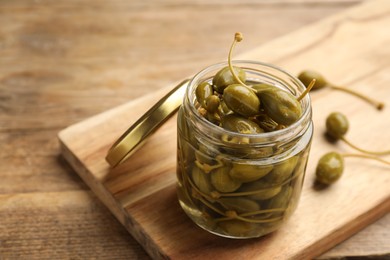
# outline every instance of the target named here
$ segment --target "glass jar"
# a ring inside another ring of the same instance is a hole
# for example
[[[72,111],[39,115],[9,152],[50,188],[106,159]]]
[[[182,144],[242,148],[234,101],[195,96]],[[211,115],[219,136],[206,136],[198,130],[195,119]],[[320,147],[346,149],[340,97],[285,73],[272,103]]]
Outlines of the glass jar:
[[[181,107],[178,114],[177,186],[178,198],[181,206],[186,213],[197,225],[210,232],[224,237],[235,238],[245,238],[260,237],[277,229],[286,221],[296,208],[301,192],[313,131],[310,98],[307,94],[301,101],[302,115],[298,121],[287,127],[276,131],[257,134],[243,134],[229,131],[212,123],[199,114],[196,105],[195,88],[204,81],[210,82],[217,71],[225,67],[228,63],[219,63],[206,68],[200,72],[190,81]],[[253,61],[234,61],[233,65],[243,68],[247,75],[246,84],[267,83],[285,90],[297,97],[306,89],[302,83],[290,74],[275,66]]]

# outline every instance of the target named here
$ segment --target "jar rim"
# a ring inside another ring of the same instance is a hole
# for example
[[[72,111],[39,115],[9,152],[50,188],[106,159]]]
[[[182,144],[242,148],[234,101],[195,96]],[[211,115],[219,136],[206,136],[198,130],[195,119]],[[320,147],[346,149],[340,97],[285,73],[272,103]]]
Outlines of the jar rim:
[[[228,65],[227,61],[214,64],[207,67],[198,72],[190,81],[187,87],[183,104],[187,106],[201,126],[219,135],[227,135],[240,138],[245,137],[253,139],[262,140],[261,142],[252,143],[252,145],[260,144],[271,142],[291,139],[301,132],[305,132],[311,121],[311,102],[310,95],[306,95],[301,101],[303,112],[299,119],[297,121],[283,129],[275,131],[262,133],[248,134],[233,132],[217,126],[200,115],[194,105],[194,103],[190,100],[194,98],[194,89],[200,82],[205,75],[213,70],[220,69]],[[280,67],[267,63],[250,60],[234,60],[231,64],[238,66],[243,64],[260,66],[271,69],[277,72],[281,73],[294,83],[298,87],[297,91],[297,95],[300,95],[306,88],[301,81]],[[244,71],[249,71],[252,69],[246,67]],[[211,133],[209,137],[213,136]]]

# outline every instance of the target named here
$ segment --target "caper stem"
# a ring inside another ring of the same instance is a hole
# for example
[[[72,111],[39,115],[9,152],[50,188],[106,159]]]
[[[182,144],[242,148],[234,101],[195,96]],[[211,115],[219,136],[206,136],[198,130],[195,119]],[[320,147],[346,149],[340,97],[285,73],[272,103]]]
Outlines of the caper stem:
[[[283,212],[287,209],[281,208],[276,208],[272,209],[260,210],[257,211],[249,212],[241,214],[240,216],[244,217],[249,216],[257,215],[261,214],[277,212]]]
[[[386,155],[390,154],[390,150],[380,151],[369,151],[358,147],[350,142],[343,136],[339,138],[347,144],[354,149],[363,153],[375,155]]]
[[[198,199],[205,205],[219,214],[223,216],[225,216],[225,213],[215,207],[209,203],[201,197]]]
[[[341,154],[342,157],[356,157],[369,159],[378,161],[387,165],[390,165],[390,162],[378,157],[374,156],[367,155],[363,154],[351,154],[345,153],[347,154]]]
[[[310,91],[313,87],[315,85],[316,79],[312,79],[312,80],[309,85],[305,90],[297,99],[297,101],[301,101]]]
[[[233,67],[232,64],[232,53],[237,42],[238,42],[242,41],[243,37],[241,33],[240,32],[236,32],[235,35],[234,39],[229,51],[228,58],[228,63],[230,71],[232,74],[234,78],[237,82],[243,86],[248,88],[250,89],[252,89],[240,80],[240,79],[235,72]]]
[[[343,91],[347,93],[351,94],[369,103],[376,107],[377,110],[382,110],[384,107],[384,103],[373,99],[365,95],[352,90],[345,87],[332,85],[330,85],[328,86],[336,90]]]

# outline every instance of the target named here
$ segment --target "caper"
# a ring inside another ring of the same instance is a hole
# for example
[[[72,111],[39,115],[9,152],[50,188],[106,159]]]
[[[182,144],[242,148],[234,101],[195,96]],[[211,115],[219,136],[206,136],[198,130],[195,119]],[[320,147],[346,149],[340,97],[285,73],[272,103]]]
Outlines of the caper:
[[[384,107],[384,103],[380,102],[369,97],[365,95],[348,88],[340,86],[337,86],[328,82],[327,81],[320,73],[311,70],[307,70],[302,72],[298,75],[298,78],[307,88],[313,78],[317,81],[313,89],[318,89],[326,87],[329,87],[333,89],[345,92],[349,94],[351,94],[361,99],[374,106],[379,110],[382,110]]]
[[[284,187],[281,192],[274,197],[270,199],[270,200],[268,203],[268,207],[271,209],[282,208],[286,208],[290,201],[292,194],[293,190],[290,185],[286,187]]]
[[[295,122],[299,119],[302,113],[302,109],[300,103],[292,94],[282,90],[278,89],[266,89],[258,93],[258,95],[260,98],[263,108],[270,118],[279,124],[286,125],[290,125]]]
[[[230,85],[233,84],[239,83],[234,78],[228,66],[226,66],[216,73],[214,77],[213,78],[212,83],[214,87],[215,91],[216,91],[221,94],[223,93],[225,88]],[[246,80],[246,74],[244,70],[239,67],[232,67],[240,80],[245,82]]]
[[[349,123],[347,117],[344,115],[338,112],[333,112],[327,117],[326,122],[326,134],[332,138],[336,140],[341,140],[347,144],[354,149],[359,151],[363,153],[375,155],[386,155],[390,154],[390,150],[378,151],[371,151],[358,147],[346,139],[344,135],[347,133],[349,127]]]
[[[319,161],[316,168],[316,180],[320,183],[328,185],[333,183],[337,181],[341,176],[343,172],[344,168],[344,161],[342,156],[338,153],[334,152],[330,152],[322,156]]]
[[[250,199],[244,198],[222,198],[218,199],[218,202],[228,210],[233,210],[237,212],[238,214],[243,213],[256,211],[261,209],[260,208],[259,204],[254,201]]]
[[[298,79],[307,87],[308,87],[312,80],[312,79],[316,79],[316,83],[313,87],[313,89],[319,89],[324,87],[328,84],[324,77],[320,74],[314,71],[310,70],[305,70],[307,71],[303,71],[298,75]]]
[[[229,174],[234,180],[242,182],[249,182],[257,180],[263,177],[269,173],[273,168],[273,166],[271,165],[258,165],[246,163],[234,163],[231,170],[230,170]]]
[[[198,85],[195,91],[197,102],[204,108],[206,108],[206,104],[205,102],[207,98],[213,94],[213,89],[211,85],[207,82],[202,82],[202,83]]]
[[[222,192],[232,192],[236,190],[241,186],[241,182],[230,177],[229,172],[229,168],[225,167],[221,167],[217,169],[216,169],[211,172],[211,182],[217,191]]]
[[[192,170],[192,179],[194,183],[200,191],[206,194],[209,194],[213,189],[209,180],[209,176],[202,171],[202,170],[195,166],[194,166]]]
[[[216,113],[220,104],[220,100],[218,96],[214,95],[211,95],[207,97],[205,101],[206,107],[205,107],[208,112],[211,113]]]
[[[281,190],[281,186],[276,186],[270,187],[270,183],[261,180],[257,181],[244,184],[240,189],[240,192],[252,192],[252,194],[247,196],[250,198],[256,200],[266,200],[271,198],[277,195]]]
[[[280,184],[289,178],[292,174],[294,169],[297,164],[298,160],[298,156],[294,156],[274,166],[273,170],[265,177],[265,181],[275,184]]]
[[[257,93],[259,93],[264,90],[269,89],[273,89],[277,88],[273,85],[268,84],[264,83],[260,83],[262,84],[256,84],[251,86],[252,89]]]
[[[264,113],[258,115],[253,119],[255,123],[256,123],[263,129],[268,132],[275,131],[279,125],[266,114]]]
[[[230,114],[223,117],[221,121],[221,125],[224,129],[235,132],[244,134],[248,134],[263,133],[264,131],[261,127],[254,122],[243,117],[234,114]]]
[[[238,237],[246,237],[256,228],[256,224],[233,219],[234,220],[227,220],[219,222],[218,225],[224,232],[225,234]]]
[[[223,95],[223,98],[226,104],[231,110],[240,115],[247,117],[254,116],[259,114],[260,106],[260,100],[256,95],[253,90],[250,89],[239,84],[232,84],[225,88]]]
[[[328,116],[326,120],[326,130],[328,135],[333,138],[337,140],[344,136],[347,132],[349,127],[349,123],[347,117],[341,113],[337,112],[334,112],[329,115]]]

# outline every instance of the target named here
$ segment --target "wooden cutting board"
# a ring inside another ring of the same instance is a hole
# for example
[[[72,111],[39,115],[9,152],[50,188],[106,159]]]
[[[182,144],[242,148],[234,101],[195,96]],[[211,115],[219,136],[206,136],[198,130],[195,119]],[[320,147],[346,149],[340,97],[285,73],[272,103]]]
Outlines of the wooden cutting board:
[[[175,190],[176,144],[176,118],[172,118],[160,129],[124,164],[114,169],[110,169],[104,158],[112,143],[172,86],[128,103],[69,127],[58,133],[63,155],[76,171],[126,228],[140,242],[152,258],[192,259],[309,259],[318,255],[342,241],[390,211],[390,168],[374,161],[347,158],[345,171],[342,179],[331,187],[320,191],[313,189],[314,170],[319,157],[327,151],[352,152],[344,143],[330,144],[324,138],[324,120],[331,111],[341,111],[348,116],[350,123],[349,139],[359,145],[371,149],[390,149],[390,0],[369,2],[285,36],[244,54],[240,58],[273,63],[295,74],[306,68],[319,70],[332,82],[345,85],[385,102],[387,106],[383,111],[378,111],[360,100],[341,92],[325,89],[312,93],[315,132],[301,200],[297,210],[292,217],[280,230],[260,239],[234,240],[214,236],[197,227],[182,211],[177,201]],[[246,48],[244,40],[237,48]]]

